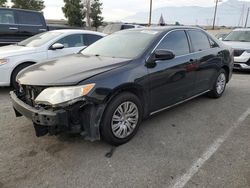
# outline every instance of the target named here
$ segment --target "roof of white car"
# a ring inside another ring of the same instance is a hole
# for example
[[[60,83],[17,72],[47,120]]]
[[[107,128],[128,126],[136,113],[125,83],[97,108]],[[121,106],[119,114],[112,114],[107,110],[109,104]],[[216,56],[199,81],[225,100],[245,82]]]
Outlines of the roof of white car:
[[[233,30],[235,31],[250,31],[250,28],[237,28],[235,29]]]
[[[59,30],[53,30],[48,32],[52,32],[67,33],[81,33],[90,34],[94,34],[104,36],[106,36],[106,34],[98,32],[88,30],[74,29],[63,29]]]

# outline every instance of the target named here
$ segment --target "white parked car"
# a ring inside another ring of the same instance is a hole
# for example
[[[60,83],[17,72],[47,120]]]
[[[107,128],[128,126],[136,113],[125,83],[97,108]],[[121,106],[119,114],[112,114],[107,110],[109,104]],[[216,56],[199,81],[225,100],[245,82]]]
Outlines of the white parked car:
[[[234,69],[245,70],[250,70],[250,29],[248,28],[243,28],[239,29],[236,29],[231,32],[223,41],[225,44],[233,48],[234,50]]]
[[[12,85],[14,88],[18,88],[18,84],[16,82],[16,77],[19,72],[23,69],[33,64],[45,62],[56,58],[72,54],[77,53],[84,48],[89,45],[95,42],[106,35],[98,32],[82,30],[55,30],[36,35],[21,42],[14,45],[5,46],[0,48],[0,86],[8,86]]]

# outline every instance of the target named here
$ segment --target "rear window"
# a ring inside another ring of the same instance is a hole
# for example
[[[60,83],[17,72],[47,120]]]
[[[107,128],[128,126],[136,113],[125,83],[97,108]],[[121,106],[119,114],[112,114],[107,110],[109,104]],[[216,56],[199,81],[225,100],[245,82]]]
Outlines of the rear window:
[[[0,24],[15,24],[14,13],[13,11],[9,10],[0,10]]]
[[[18,11],[18,20],[19,24],[35,25],[43,25],[40,14],[34,13],[35,12],[30,12]]]
[[[210,49],[210,45],[207,35],[200,31],[196,30],[192,30],[188,31],[188,33],[190,37],[193,47],[193,48],[195,52]]]

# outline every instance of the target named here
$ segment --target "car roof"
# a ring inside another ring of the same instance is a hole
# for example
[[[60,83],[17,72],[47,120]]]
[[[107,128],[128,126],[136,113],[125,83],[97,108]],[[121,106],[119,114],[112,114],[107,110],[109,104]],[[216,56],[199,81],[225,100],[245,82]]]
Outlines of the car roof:
[[[232,31],[250,31],[250,28],[237,28]]]
[[[2,10],[8,10],[21,11],[31,12],[38,13],[43,13],[40,11],[31,10],[25,9],[15,8],[1,7],[0,8]]]
[[[75,33],[92,34],[94,34],[102,36],[106,36],[106,34],[98,32],[88,30],[74,29],[62,29],[58,30],[53,30],[48,32],[52,32],[65,33],[65,34],[70,33],[74,34]]]
[[[132,29],[126,30],[122,30],[125,31],[145,31],[145,30],[150,31],[154,31],[163,32],[161,33],[166,32],[171,30],[180,29],[192,29],[203,30],[203,29],[199,27],[183,26],[155,26],[151,27],[145,27]]]

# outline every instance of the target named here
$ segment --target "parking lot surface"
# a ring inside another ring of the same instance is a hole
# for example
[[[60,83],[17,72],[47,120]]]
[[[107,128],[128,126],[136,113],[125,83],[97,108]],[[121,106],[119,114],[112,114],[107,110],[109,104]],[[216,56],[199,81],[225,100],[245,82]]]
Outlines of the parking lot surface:
[[[103,142],[89,142],[78,136],[61,135],[56,137],[47,136],[40,138],[36,137],[31,122],[23,117],[15,118],[8,95],[10,88],[0,88],[0,188],[55,187],[125,187],[212,187],[237,187],[241,188],[250,187],[250,87],[250,74],[238,72],[234,74],[232,79],[223,97],[219,99],[211,99],[204,96],[198,98],[167,111],[158,114],[143,122],[135,138],[127,144],[116,148],[112,148]],[[106,155],[113,150],[113,155]]]

